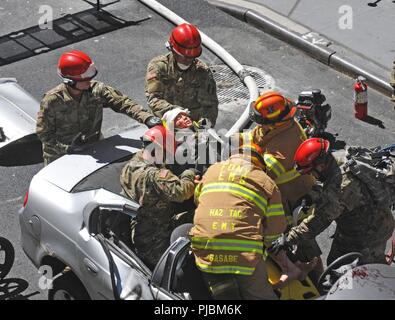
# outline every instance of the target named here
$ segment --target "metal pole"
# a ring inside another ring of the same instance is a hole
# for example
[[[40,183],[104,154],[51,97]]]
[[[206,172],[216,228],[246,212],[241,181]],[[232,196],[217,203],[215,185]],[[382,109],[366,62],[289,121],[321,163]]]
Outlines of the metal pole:
[[[97,11],[100,11],[100,0],[97,0],[97,4],[96,7]]]

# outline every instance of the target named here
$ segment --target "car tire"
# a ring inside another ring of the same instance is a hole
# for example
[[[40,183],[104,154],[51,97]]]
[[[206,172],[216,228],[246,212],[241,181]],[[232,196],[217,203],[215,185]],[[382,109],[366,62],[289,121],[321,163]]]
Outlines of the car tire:
[[[71,272],[67,272],[53,281],[53,287],[48,292],[48,300],[91,300],[86,290],[82,284],[76,276]]]

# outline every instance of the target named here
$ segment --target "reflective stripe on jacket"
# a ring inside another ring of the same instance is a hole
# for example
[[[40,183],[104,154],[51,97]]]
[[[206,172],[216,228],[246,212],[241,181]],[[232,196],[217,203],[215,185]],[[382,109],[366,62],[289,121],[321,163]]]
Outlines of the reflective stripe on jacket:
[[[288,204],[294,205],[296,201],[308,193],[311,189],[315,182],[315,178],[311,175],[300,175],[294,168],[294,154],[301,143],[306,140],[306,134],[299,124],[294,118],[278,127],[256,126],[253,130],[240,134],[240,143],[247,143],[250,141],[257,144],[265,150],[264,157],[268,170],[268,174],[276,183],[280,189],[284,207],[286,210]]]
[[[234,155],[226,161],[212,165],[203,177],[202,182],[196,187],[195,195],[198,206],[195,213],[194,226],[191,231],[192,241],[192,246],[196,259],[196,264],[201,271],[212,273],[227,273],[245,275],[253,274],[257,262],[264,256],[264,244],[269,245],[285,230],[286,223],[280,193],[273,180],[260,168],[249,162],[249,158],[241,155]]]

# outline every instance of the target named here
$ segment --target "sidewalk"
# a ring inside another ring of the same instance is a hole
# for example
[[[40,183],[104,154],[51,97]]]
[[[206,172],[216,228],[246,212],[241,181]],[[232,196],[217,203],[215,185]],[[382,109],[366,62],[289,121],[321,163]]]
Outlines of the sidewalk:
[[[242,0],[207,0],[212,4],[216,5],[223,10],[293,45],[297,46],[317,59],[342,71],[352,76],[359,74],[365,75],[374,87],[387,94],[391,94],[392,88],[388,85],[395,55],[395,3],[391,0],[371,1],[376,7],[368,6],[369,1],[349,0],[345,4],[344,0],[256,0],[252,1]]]

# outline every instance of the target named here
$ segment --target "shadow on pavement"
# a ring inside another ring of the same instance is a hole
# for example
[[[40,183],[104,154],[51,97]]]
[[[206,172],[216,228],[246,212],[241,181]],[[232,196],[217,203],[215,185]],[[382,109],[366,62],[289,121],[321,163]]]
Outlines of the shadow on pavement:
[[[345,141],[341,140],[336,140],[332,145],[332,150],[338,150],[345,149],[346,143]]]
[[[377,7],[379,2],[381,2],[381,0],[377,0],[374,2],[369,2],[367,5],[371,7]],[[395,0],[391,1],[394,3],[395,3]]]
[[[0,255],[1,259],[0,264],[0,300],[26,300],[30,297],[40,293],[39,291],[25,295],[22,294],[29,286],[28,282],[22,279],[16,278],[11,278],[5,279],[11,269],[14,262],[15,252],[13,247],[10,241],[5,238],[0,237]]]
[[[0,280],[0,301],[3,300],[27,300],[31,297],[41,293],[38,291],[24,295],[23,292],[27,289],[29,285],[28,282],[22,279],[16,278],[7,278],[9,279],[4,279]]]
[[[120,18],[102,9],[106,6],[120,1],[117,0],[99,7],[101,9],[93,8],[73,14],[68,14],[60,18],[52,21],[52,29],[41,29],[42,26],[38,25],[11,33],[0,37],[0,66],[5,65],[65,46],[100,35],[133,25],[136,25],[151,18],[149,17],[144,18],[137,21],[128,21]],[[93,2],[85,1],[93,6]]]
[[[382,129],[385,129],[384,123],[380,120],[370,116],[367,116],[363,121],[370,124],[377,126]]]

